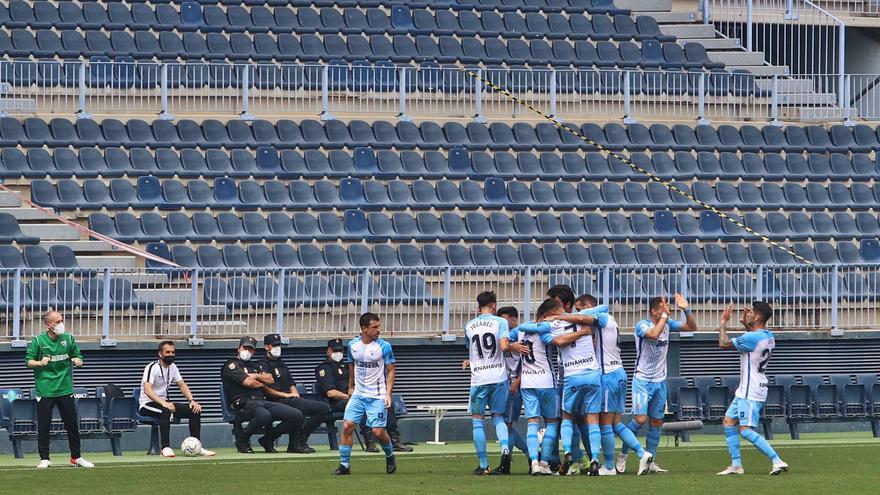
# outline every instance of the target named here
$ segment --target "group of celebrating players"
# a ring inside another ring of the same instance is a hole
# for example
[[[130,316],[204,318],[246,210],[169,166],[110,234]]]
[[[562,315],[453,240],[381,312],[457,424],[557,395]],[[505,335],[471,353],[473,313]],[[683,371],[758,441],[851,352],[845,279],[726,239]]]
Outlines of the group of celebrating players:
[[[475,475],[503,475],[511,473],[511,441],[528,456],[530,475],[576,475],[607,476],[625,473],[628,452],[632,450],[640,460],[637,475],[667,472],[656,463],[666,405],[667,352],[670,331],[697,331],[697,322],[685,298],[675,293],[675,306],[684,313],[685,320],[672,319],[666,297],[653,297],[649,302],[649,316],[636,324],[635,332],[637,353],[632,390],[632,419],[626,426],[620,421],[625,408],[627,377],[621,358],[618,326],[607,305],[598,305],[597,298],[587,294],[576,298],[570,286],[553,286],[536,312],[534,321],[519,325],[517,309],[510,307],[497,308],[496,295],[486,291],[476,297],[480,314],[464,327],[470,358],[462,364],[471,371],[470,407],[474,443],[479,462]],[[723,423],[731,464],[720,475],[743,474],[739,442],[740,435],[752,443],[772,461],[772,476],[790,469],[756,430],[767,391],[765,369],[776,342],[765,326],[772,316],[772,308],[764,302],[757,302],[743,311],[741,321],[747,333],[741,337],[729,339],[726,328],[734,309],[730,304],[722,314],[719,347],[735,349],[741,354],[741,382]],[[489,468],[483,419],[488,406],[501,450],[501,464],[495,469]],[[523,405],[528,426],[525,441],[513,426]],[[561,378],[554,373],[551,356],[552,346],[557,348]],[[647,440],[644,448],[635,435],[648,422]],[[615,435],[621,439],[623,446],[615,461]],[[582,439],[586,456],[582,458],[578,438]],[[539,439],[541,419],[545,424],[543,439]]]
[[[638,475],[667,472],[656,463],[666,406],[667,355],[670,331],[697,331],[697,322],[685,297],[675,293],[674,306],[684,314],[684,320],[673,319],[667,297],[650,298],[648,316],[635,326],[636,350],[635,374],[632,384],[632,419],[626,426],[622,421],[627,390],[627,376],[622,364],[618,325],[607,306],[588,293],[576,298],[571,287],[560,285],[551,287],[531,322],[519,324],[515,307],[498,308],[495,293],[482,291],[477,298],[479,315],[464,326],[469,359],[461,364],[471,372],[469,406],[472,416],[473,440],[479,462],[474,475],[511,475],[511,441],[528,456],[530,475],[615,475],[624,473],[630,449],[639,457]],[[775,346],[773,335],[766,327],[774,312],[769,304],[759,301],[744,309],[740,321],[747,333],[737,338],[729,338],[726,327],[733,313],[732,303],[721,314],[718,347],[739,351],[741,365],[740,384],[722,422],[731,464],[718,475],[744,474],[740,453],[740,437],[745,438],[772,461],[771,476],[788,471],[789,467],[756,430],[767,395],[766,367]],[[390,442],[384,434],[386,408],[391,405],[395,360],[390,344],[380,338],[379,316],[366,312],[360,319],[361,335],[348,343],[351,399],[346,407],[337,476],[349,474],[353,427],[365,419],[385,449],[387,474],[395,472],[397,467]],[[500,466],[489,469],[484,420],[488,406],[501,452]],[[524,405],[528,428],[525,440],[513,426]],[[553,371],[552,347],[557,349],[560,377]],[[636,436],[647,422],[648,430],[644,448]],[[615,435],[624,445],[615,460]],[[543,439],[539,439],[542,419],[545,425]],[[581,440],[586,456],[581,455]]]

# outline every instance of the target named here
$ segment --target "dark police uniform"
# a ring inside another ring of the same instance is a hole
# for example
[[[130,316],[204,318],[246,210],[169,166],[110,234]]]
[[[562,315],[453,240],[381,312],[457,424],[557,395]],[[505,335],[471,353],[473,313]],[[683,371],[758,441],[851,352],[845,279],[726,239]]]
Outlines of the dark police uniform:
[[[298,415],[301,419],[301,414],[290,406],[267,400],[262,389],[250,388],[243,385],[247,375],[261,372],[259,364],[254,360],[244,361],[237,356],[225,362],[221,371],[221,377],[226,396],[230,402],[230,407],[240,421],[247,421],[247,425],[236,433],[236,448],[243,453],[252,453],[250,438],[256,432],[265,430],[264,436],[260,438],[259,442],[267,452],[274,452],[274,441],[284,434],[289,434],[293,429],[293,423]],[[250,337],[243,337],[240,341],[240,346],[255,348],[256,340]],[[279,425],[272,427],[273,421],[280,421]]]
[[[306,444],[312,432],[325,422],[330,415],[330,408],[327,402],[305,399],[301,397],[290,397],[286,398],[274,397],[267,394],[269,400],[291,406],[300,413],[300,423],[302,427],[298,438],[294,438],[297,429],[295,429],[288,447],[288,452],[295,453],[311,453],[315,451]],[[283,393],[289,393],[296,384],[286,364],[280,359],[275,359],[268,355],[258,363],[262,371],[269,373],[274,377],[274,383],[268,387]],[[271,334],[264,337],[264,345],[281,346],[280,334]],[[303,423],[303,417],[309,418]]]
[[[349,378],[348,364],[343,361],[337,363],[327,358],[315,368],[316,386],[318,394],[327,400],[332,412],[344,412],[348,401],[329,398],[326,393],[330,390],[336,390],[343,393],[348,394]],[[386,428],[397,451],[413,451],[410,447],[401,444],[399,440],[399,432],[393,406],[387,409],[387,421]],[[374,446],[371,429],[366,427],[366,424],[361,424],[361,433],[367,443],[368,449],[371,445],[375,448],[370,451],[378,451]],[[331,339],[327,345],[335,352],[345,352],[345,345],[342,339]]]

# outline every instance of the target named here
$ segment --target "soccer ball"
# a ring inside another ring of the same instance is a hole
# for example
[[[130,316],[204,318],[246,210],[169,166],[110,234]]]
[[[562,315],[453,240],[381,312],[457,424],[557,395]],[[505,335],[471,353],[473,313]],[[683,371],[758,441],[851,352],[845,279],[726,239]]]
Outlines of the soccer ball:
[[[199,455],[202,451],[202,445],[199,439],[192,437],[188,437],[184,439],[181,445],[181,450],[184,456],[190,457],[194,457]]]

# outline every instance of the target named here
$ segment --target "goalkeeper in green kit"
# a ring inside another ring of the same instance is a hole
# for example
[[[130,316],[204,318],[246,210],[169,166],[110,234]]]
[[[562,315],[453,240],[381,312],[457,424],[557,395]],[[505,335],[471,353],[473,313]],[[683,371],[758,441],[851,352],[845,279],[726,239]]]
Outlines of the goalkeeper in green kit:
[[[41,460],[37,467],[42,470],[51,466],[49,458],[50,448],[50,427],[53,410],[57,406],[67,434],[71,456],[69,462],[71,466],[78,467],[93,468],[94,464],[82,458],[80,450],[80,437],[73,393],[73,367],[81,367],[83,363],[81,352],[72,335],[66,333],[62,315],[56,311],[49,311],[42,317],[47,330],[34,337],[28,345],[25,358],[27,367],[34,370],[35,392],[37,404],[38,442],[38,450]]]

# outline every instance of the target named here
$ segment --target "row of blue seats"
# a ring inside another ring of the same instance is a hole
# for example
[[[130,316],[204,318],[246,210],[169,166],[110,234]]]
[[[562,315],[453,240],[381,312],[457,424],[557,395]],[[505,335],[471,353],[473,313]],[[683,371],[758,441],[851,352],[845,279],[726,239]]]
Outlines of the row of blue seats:
[[[496,177],[507,180],[580,180],[589,177],[611,180],[647,181],[649,177],[614,157],[607,157],[599,152],[546,152],[468,151],[462,148],[452,148],[445,152],[430,150],[422,152],[385,150],[357,147],[350,153],[344,150],[280,150],[262,145],[252,154],[245,149],[200,151],[192,149],[175,150],[161,147],[153,152],[144,148],[121,149],[116,147],[71,149],[9,148],[0,151],[0,177],[130,177],[147,176],[192,178],[197,177],[249,177],[295,179],[312,179],[356,177],[386,179],[485,179]],[[776,180],[866,180],[878,178],[878,163],[866,153],[800,154],[712,152],[700,151],[694,156],[691,152],[679,151],[672,154],[660,151],[649,154],[631,151],[627,157],[637,166],[660,177],[669,179]]]
[[[48,251],[41,246],[24,246],[21,250],[12,246],[0,245],[0,269],[21,269],[47,271],[62,270],[68,273],[72,271],[82,271],[73,250],[69,247],[64,245],[55,245],[50,247]]]
[[[263,308],[277,306],[280,298],[283,305],[289,308],[299,306],[336,306],[361,303],[366,293],[368,303],[391,304],[442,304],[444,298],[433,295],[423,277],[412,274],[399,277],[389,274],[379,275],[378,280],[369,277],[365,282],[364,277],[335,274],[328,278],[321,275],[306,275],[301,279],[295,276],[285,276],[282,281],[270,276],[256,276],[253,281],[245,277],[218,278],[214,277],[205,278],[203,284],[203,304],[225,306],[231,310],[243,310],[250,307]],[[279,291],[279,282],[284,286]]]
[[[387,268],[436,266],[489,267],[531,266],[652,265],[763,265],[791,264],[790,255],[776,248],[771,249],[761,244],[742,245],[738,244],[684,244],[680,247],[667,243],[656,246],[648,244],[614,244],[610,246],[596,243],[586,246],[579,244],[511,244],[429,245],[351,244],[347,248],[337,244],[327,244],[320,248],[311,244],[276,244],[272,245],[250,244],[245,247],[229,244],[219,249],[213,246],[199,246],[196,250],[184,245],[150,241],[146,245],[147,251],[185,267],[219,269],[240,269],[378,267]],[[876,240],[866,241],[859,246],[848,242],[819,242],[814,245],[799,242],[792,245],[795,253],[814,263],[841,264],[877,263],[880,259],[880,245]],[[147,260],[147,268],[160,270],[167,265]]]
[[[618,182],[525,182],[488,178],[482,183],[470,180],[413,181],[411,185],[404,181],[363,181],[359,179],[321,180],[311,184],[307,180],[258,182],[251,180],[237,181],[226,177],[214,179],[213,189],[205,180],[190,180],[186,185],[174,179],[160,180],[152,176],[138,177],[137,187],[127,179],[110,179],[109,186],[101,179],[86,179],[81,187],[74,179],[59,179],[56,186],[44,179],[32,181],[31,198],[35,203],[60,210],[85,209],[165,209],[198,208],[251,210],[260,209],[318,210],[358,208],[368,210],[433,209],[544,210],[566,211],[576,209],[605,208],[638,210],[645,209],[690,209],[696,205],[686,197],[670,191],[661,183]],[[746,211],[756,209],[827,210],[874,210],[880,202],[880,182],[871,187],[859,181],[849,187],[837,181],[826,186],[812,182],[805,187],[791,182],[781,185],[767,181],[759,186],[749,182],[736,185],[721,181],[713,186],[698,181],[693,188],[693,194],[700,201],[723,208],[735,208]],[[681,190],[691,194],[691,188],[685,183],[673,183]]]
[[[172,212],[165,218],[156,213],[146,212],[137,217],[129,213],[108,214],[94,213],[89,215],[89,228],[101,234],[126,242],[147,242],[154,240],[205,242],[243,240],[257,242],[265,240],[328,241],[344,240],[349,241],[388,242],[433,241],[448,242],[488,240],[495,242],[513,241],[517,242],[540,241],[673,241],[686,242],[721,239],[728,242],[751,239],[755,235],[735,224],[723,221],[714,213],[703,211],[697,219],[689,212],[675,215],[665,210],[656,212],[653,219],[644,213],[631,214],[565,213],[558,217],[548,213],[515,213],[512,218],[505,213],[410,213],[366,213],[361,210],[345,210],[343,220],[333,213],[308,214],[270,213],[267,218],[258,213],[246,213],[241,217],[233,213],[195,212],[191,217],[181,212]],[[832,217],[824,213],[816,213],[811,216],[796,212],[787,217],[776,211],[763,216],[754,213],[736,219],[758,234],[777,240],[828,240],[875,239],[880,233],[876,214],[863,213],[853,217],[846,213],[837,213]]]
[[[827,375],[768,376],[768,395],[764,405],[762,422],[768,438],[771,432],[770,423],[773,418],[785,419],[789,423],[791,438],[798,439],[797,422],[846,421],[870,421],[875,438],[880,436],[880,385],[876,374],[864,374],[854,375],[837,374]],[[668,400],[668,408],[681,420],[701,420],[720,423],[739,383],[739,376],[725,376],[719,377],[701,376],[689,378],[674,377],[669,379],[670,396]]]
[[[493,12],[456,11],[444,8],[410,8],[403,5],[393,6],[390,11],[373,7],[365,9],[353,7],[341,9],[330,7],[319,8],[280,6],[275,7],[231,5],[224,9],[217,5],[200,5],[195,2],[182,2],[179,10],[167,5],[128,4],[112,2],[104,6],[99,2],[91,2],[80,5],[67,2],[56,5],[47,1],[26,2],[22,0],[12,0],[8,7],[0,5],[0,24],[8,28],[57,29],[156,31],[174,31],[276,33],[304,33],[422,34],[467,36],[589,39],[600,40],[623,40],[653,38],[673,41],[674,37],[663,35],[654,17],[640,16],[635,19],[625,14],[610,15],[600,14],[591,15],[532,12]]]
[[[428,150],[463,148],[473,150],[512,151],[597,151],[595,146],[550,123],[529,124],[521,122],[513,125],[497,122],[488,125],[473,123],[465,125],[455,122],[445,124],[377,121],[371,124],[357,119],[348,123],[338,120],[324,122],[308,119],[297,122],[281,120],[274,124],[264,120],[249,122],[234,119],[225,123],[209,118],[200,123],[184,119],[175,123],[165,120],[145,121],[133,118],[124,123],[115,119],[105,119],[101,123],[83,119],[73,122],[59,117],[48,122],[38,118],[18,119],[5,117],[0,120],[0,146],[122,147],[234,149],[270,146],[279,149],[301,148],[329,150],[362,147],[377,149]],[[851,126],[835,125],[829,130],[817,125],[777,127],[768,125],[762,128],[746,125],[739,127],[676,124],[671,128],[662,124],[632,124],[625,126],[613,123],[604,126],[588,123],[575,128],[590,140],[611,151],[707,151],[757,153],[866,153],[880,149],[880,140],[874,128],[864,125]]]
[[[626,41],[555,40],[510,38],[506,39],[467,37],[460,40],[452,36],[407,35],[399,34],[390,38],[384,35],[338,34],[258,34],[187,33],[139,31],[133,36],[126,31],[113,31],[109,34],[96,30],[86,31],[84,35],[74,30],[63,31],[60,35],[47,29],[34,32],[24,29],[12,29],[9,34],[0,30],[0,54],[9,57],[59,58],[64,59],[101,56],[110,57],[128,56],[136,60],[272,61],[327,62],[339,60],[390,61],[398,63],[417,63],[426,62],[500,65],[504,64],[565,67],[670,68],[724,68],[724,63],[711,61],[703,45],[691,42],[682,47],[673,42],[662,42],[652,39],[640,42]]]
[[[9,213],[4,212],[0,212],[0,244],[9,244],[13,243],[20,244],[38,244],[40,240],[39,237],[27,235],[22,232],[16,217]]]
[[[26,310],[66,309],[99,310],[104,308],[105,300],[105,286],[103,278],[61,279],[49,280],[38,278],[22,278],[19,287],[19,305]],[[134,309],[152,311],[154,303],[141,300],[136,294],[130,281],[122,278],[111,278],[109,282],[109,295],[108,308],[112,310]],[[0,281],[0,311],[9,314],[15,306],[15,279],[5,278]]]

